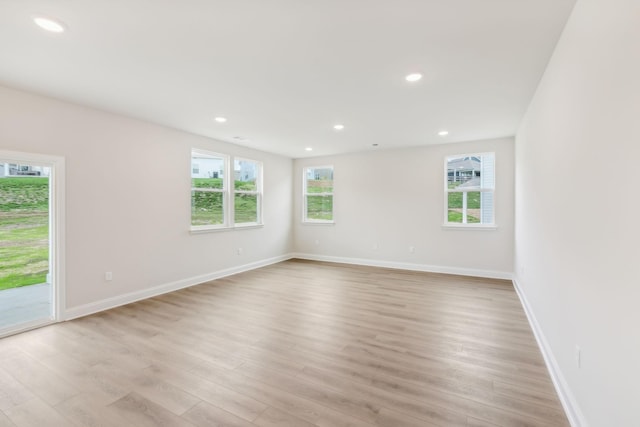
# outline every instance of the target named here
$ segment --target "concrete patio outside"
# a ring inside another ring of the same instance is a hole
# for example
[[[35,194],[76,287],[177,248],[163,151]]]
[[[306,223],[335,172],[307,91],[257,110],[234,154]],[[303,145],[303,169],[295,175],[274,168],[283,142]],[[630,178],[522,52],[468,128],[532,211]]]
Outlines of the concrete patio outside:
[[[52,317],[52,288],[49,283],[40,284],[9,289],[0,291],[0,330],[15,326],[24,323],[48,319]]]

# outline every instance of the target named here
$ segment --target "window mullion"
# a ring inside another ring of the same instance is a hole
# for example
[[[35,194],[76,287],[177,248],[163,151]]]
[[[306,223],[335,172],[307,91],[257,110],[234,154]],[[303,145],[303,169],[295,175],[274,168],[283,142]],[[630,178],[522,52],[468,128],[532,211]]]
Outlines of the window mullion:
[[[227,218],[226,225],[229,227],[233,227],[235,223],[234,219],[235,207],[235,186],[234,171],[233,167],[234,161],[232,155],[226,158],[227,164],[225,165],[226,169],[226,176],[224,180],[225,194],[226,195],[225,200],[227,205],[226,208]]]
[[[468,201],[467,197],[468,195],[468,191],[467,193],[466,191],[462,193],[462,222],[463,224],[467,224],[468,219],[467,218],[467,205]]]

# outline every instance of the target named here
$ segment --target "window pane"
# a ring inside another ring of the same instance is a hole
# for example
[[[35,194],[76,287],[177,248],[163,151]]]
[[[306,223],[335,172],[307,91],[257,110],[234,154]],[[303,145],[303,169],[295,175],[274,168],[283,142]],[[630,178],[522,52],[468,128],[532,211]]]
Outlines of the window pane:
[[[462,206],[463,193],[461,192],[453,192],[448,194],[448,208],[451,209],[462,209],[463,204]]]
[[[448,222],[460,223],[464,222],[465,205],[464,200],[466,197],[466,223],[493,223],[493,193],[489,192],[471,192],[457,192],[448,194],[448,204],[447,208],[448,214]]]
[[[481,198],[480,196],[481,192],[467,192],[467,223],[480,223],[480,217],[481,219],[480,210],[481,204],[480,202]]]
[[[453,223],[462,223],[462,220],[463,216],[461,210],[462,209],[449,209],[448,212],[448,222]]]
[[[224,222],[223,192],[217,192],[192,191],[192,208],[191,221],[192,225],[217,225],[225,223]]]
[[[447,158],[447,186],[449,189],[478,188],[494,188],[494,154],[487,154],[483,155],[472,155]]]
[[[461,156],[463,157],[447,158],[447,180],[449,189],[463,187],[478,187],[480,183],[481,162],[480,157],[476,156]]]
[[[234,160],[234,178],[235,182],[234,185],[235,190],[246,191],[256,191],[257,188],[256,181],[259,172],[257,163],[252,161],[244,160]]]
[[[463,193],[460,192],[448,193],[448,222],[462,223],[463,213],[462,215],[463,197]]]
[[[307,196],[307,219],[312,220],[333,220],[333,196],[329,195],[330,196]]]
[[[191,168],[192,188],[213,188],[222,189],[223,187],[224,169],[224,159],[220,157],[210,156],[193,152],[192,151]]]
[[[254,223],[258,221],[258,211],[257,206],[258,200],[258,196],[253,194],[236,194],[235,197],[235,216],[234,214],[235,223],[247,223],[249,222]]]
[[[307,193],[333,193],[333,168],[307,168],[306,187]]]

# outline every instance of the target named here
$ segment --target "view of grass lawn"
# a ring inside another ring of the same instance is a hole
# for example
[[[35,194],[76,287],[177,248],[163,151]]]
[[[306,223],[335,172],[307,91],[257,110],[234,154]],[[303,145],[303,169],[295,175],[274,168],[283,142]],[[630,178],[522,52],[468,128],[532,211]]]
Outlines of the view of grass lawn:
[[[192,191],[192,225],[214,225],[223,223],[223,194],[218,192],[208,192]],[[235,223],[257,222],[257,196],[250,194],[235,194],[234,207],[235,212],[234,219]],[[192,178],[192,188],[200,188],[223,189],[223,180],[220,178]],[[251,181],[240,181],[238,180],[234,182],[235,189],[241,191],[253,191],[255,188],[255,182]]]
[[[333,196],[307,196],[307,218],[315,220],[333,220]]]
[[[448,194],[448,222],[460,223],[462,222],[463,192],[453,192]],[[480,218],[470,214],[476,212],[480,209],[481,201],[480,192],[474,191],[476,192],[467,192],[467,223],[480,223]],[[449,187],[453,189],[455,184],[450,184]]]
[[[306,199],[307,201],[307,219],[314,220],[333,220],[333,194],[327,195],[327,193],[333,193],[333,180],[318,179],[314,180],[309,179],[307,182],[307,193],[309,194]],[[325,193],[325,195],[310,195],[313,193]]]
[[[42,177],[6,177],[0,179],[0,290],[36,284],[45,282],[48,271],[48,189],[49,179]]]

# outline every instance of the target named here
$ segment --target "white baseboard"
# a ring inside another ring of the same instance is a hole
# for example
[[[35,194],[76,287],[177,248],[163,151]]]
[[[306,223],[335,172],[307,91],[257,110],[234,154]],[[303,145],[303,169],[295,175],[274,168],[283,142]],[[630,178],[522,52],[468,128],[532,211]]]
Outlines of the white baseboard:
[[[258,261],[247,264],[185,279],[156,286],[150,288],[121,295],[75,307],[65,310],[63,320],[70,320],[138,301],[171,292],[196,285],[213,280],[244,272],[269,265],[284,261],[292,258],[291,253],[280,256]]]
[[[367,259],[338,257],[303,253],[294,253],[291,258],[347,264],[371,266],[406,270],[439,273],[458,275],[510,280],[512,279],[512,273],[508,272],[454,267],[439,266],[420,264],[389,261]]]
[[[293,258],[348,264],[363,265],[399,269],[480,277],[510,280],[512,276],[511,272],[506,272],[448,267],[435,266],[419,264],[364,259],[327,256],[299,253],[292,253],[223,270],[160,285],[154,287],[117,296],[71,308],[65,310],[61,320],[70,320],[156,296],[175,291],[209,281],[273,264]]]
[[[545,336],[525,295],[516,278],[514,276],[513,281],[514,287],[523,307],[545,362],[555,388],[568,419],[572,427],[587,427],[588,425],[581,410],[580,409],[574,396],[570,389],[554,356],[550,346]]]

